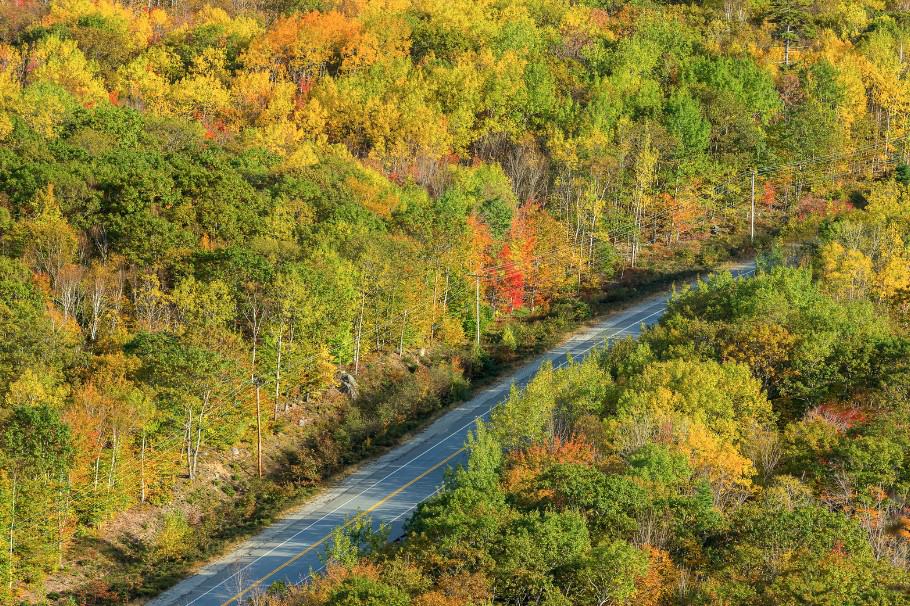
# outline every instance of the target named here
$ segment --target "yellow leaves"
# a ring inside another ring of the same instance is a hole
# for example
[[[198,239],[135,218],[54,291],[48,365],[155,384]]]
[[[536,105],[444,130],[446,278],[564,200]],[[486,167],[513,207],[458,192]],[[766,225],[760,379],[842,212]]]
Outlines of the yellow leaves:
[[[319,162],[319,158],[313,145],[308,142],[303,142],[287,155],[287,157],[281,165],[282,168],[288,170],[300,170],[307,167],[315,165]]]
[[[51,5],[50,11],[41,22],[46,27],[52,27],[59,24],[77,26],[91,18],[91,20],[103,20],[106,29],[116,32],[117,43],[131,50],[138,50],[146,47],[153,37],[154,27],[153,16],[156,21],[160,20],[163,11],[156,9],[149,14],[143,11],[135,12],[113,0],[55,0]]]
[[[28,83],[49,82],[59,85],[84,103],[97,103],[107,98],[107,93],[100,81],[96,80],[96,68],[81,52],[73,40],[62,40],[53,35],[41,40],[30,57],[30,70],[27,77]]]
[[[761,386],[742,365],[680,360],[651,363],[631,380],[617,401],[617,417],[608,423],[607,429],[614,436],[617,452],[633,452],[648,442],[657,442],[671,445],[687,456],[693,468],[710,481],[716,505],[725,507],[741,498],[749,488],[756,468],[742,450],[750,433],[759,428],[770,427],[773,415],[770,404],[761,392]]]
[[[388,181],[374,171],[364,171],[364,174],[352,175],[345,179],[345,186],[352,192],[362,205],[372,212],[384,218],[391,218],[392,211],[399,203],[399,199],[395,192],[389,188]]]
[[[524,74],[527,62],[512,51],[508,51],[495,58],[489,50],[479,53],[477,60],[477,71],[484,75],[483,96],[484,103],[480,110],[490,118],[479,125],[480,132],[505,132],[520,136],[524,126],[514,121],[518,104],[525,95],[525,85]]]
[[[21,55],[14,47],[0,44],[0,141],[5,140],[13,131],[12,117],[6,110],[14,109],[19,100],[21,89],[20,83],[16,72],[21,63]]]
[[[682,451],[687,454],[694,469],[705,474],[716,494],[734,489],[738,487],[743,488],[751,485],[751,478],[755,473],[755,469],[751,461],[740,453],[733,444],[720,438],[700,423],[695,423],[689,426],[684,438],[679,445]]]
[[[169,98],[171,86],[164,74],[173,69],[179,59],[165,49],[155,48],[142,55],[127,65],[120,68],[117,75],[117,88],[121,98],[131,106],[160,115],[168,114],[170,110],[170,103]]]
[[[493,38],[496,33],[497,25],[490,17],[492,1],[488,0],[414,0],[414,10],[426,14],[439,30],[449,35],[466,39],[471,47],[480,48],[484,46],[484,42]]]
[[[329,111],[323,102],[316,98],[312,98],[295,114],[296,121],[307,140],[323,143],[328,142],[327,131],[329,120]]]
[[[868,2],[853,0],[848,1],[840,0],[833,2],[819,3],[820,11],[818,17],[825,22],[833,24],[840,35],[849,38],[855,37],[865,31],[869,22],[869,8],[877,11],[884,9],[884,3],[876,1]]]
[[[735,329],[733,338],[729,339],[724,348],[723,358],[743,363],[750,367],[754,375],[767,383],[777,381],[779,369],[784,366],[796,342],[796,338],[784,327],[775,323],[762,322],[758,324],[746,326]]]
[[[274,81],[266,71],[259,72],[241,72],[234,79],[231,84],[232,105],[238,114],[237,118],[242,124],[261,126],[286,120],[294,110],[295,87],[291,82]]]
[[[24,258],[33,270],[49,276],[52,284],[56,283],[63,269],[76,258],[78,247],[78,238],[76,232],[62,216],[52,185],[48,185],[47,189],[38,193],[33,202],[36,212],[34,217],[19,222],[17,229],[24,248]]]
[[[155,8],[150,11],[147,14],[148,21],[152,27],[156,28],[156,29],[165,27],[169,20],[168,14],[162,8]]]
[[[336,383],[335,378],[337,370],[333,357],[327,346],[323,344],[319,346],[313,357],[315,358],[312,363],[307,364],[303,371],[301,379],[306,388],[306,392],[317,396]]]
[[[219,79],[206,75],[196,75],[182,80],[172,88],[170,98],[176,113],[191,118],[207,121],[224,114],[230,109],[231,95]]]
[[[573,6],[570,10],[566,11],[562,18],[562,22],[560,28],[564,34],[570,33],[576,36],[582,36],[586,38],[598,36],[601,32],[601,28],[598,22],[600,16],[597,10],[583,6]]]
[[[23,91],[20,103],[18,104],[17,113],[30,127],[43,136],[52,139],[58,136],[64,118],[72,106],[72,102],[61,89],[37,85],[26,87]]]
[[[388,61],[404,59],[409,56],[411,48],[411,29],[405,17],[409,4],[409,0],[367,0],[366,4],[359,13],[358,17],[364,28],[364,39],[370,38],[368,43],[383,61]]]
[[[868,197],[868,204],[864,210],[872,223],[881,225],[898,224],[910,225],[910,193],[907,186],[901,185],[894,181],[888,181],[874,185]]]
[[[0,141],[6,140],[13,131],[14,127],[11,117],[5,112],[0,111]]]
[[[193,58],[193,63],[190,70],[190,74],[215,78],[222,82],[226,82],[229,76],[227,68],[227,60],[226,51],[220,48],[208,47]]]
[[[151,271],[137,275],[135,290],[133,297],[133,313],[140,328],[150,332],[157,330],[167,320],[169,303],[167,294],[162,288],[157,274]]]
[[[830,242],[822,248],[820,256],[822,267],[822,278],[827,289],[835,296],[852,300],[861,298],[865,296],[874,279],[872,260],[859,250],[846,248],[838,242]]]
[[[861,49],[865,67],[863,74],[870,100],[886,109],[894,111],[906,111],[910,102],[910,94],[908,94],[907,82],[904,78],[904,67],[900,59],[900,52],[897,47],[899,43],[887,31],[882,30],[873,32],[865,38]]]
[[[449,346],[456,346],[465,344],[467,340],[463,324],[460,319],[447,315],[439,321],[439,325],[436,332],[436,337],[441,342]]]
[[[873,292],[882,300],[898,299],[906,296],[910,289],[910,253],[897,227],[883,221],[884,234],[880,234],[878,249],[868,252],[876,258],[875,262],[862,251],[854,248],[845,248],[840,242],[830,242],[823,247],[820,255],[822,266],[822,277],[827,287],[834,295],[851,299],[858,298]],[[896,210],[901,213],[899,205]],[[878,211],[885,210],[879,206]]]
[[[17,72],[21,64],[22,60],[21,55],[17,49],[11,46],[0,44],[0,109],[6,109],[12,107],[19,97],[21,90],[21,86]]]
[[[196,15],[193,26],[214,25],[221,26],[224,37],[237,39],[245,41],[251,40],[255,37],[262,34],[263,28],[256,19],[240,16],[233,18],[224,10],[206,5]]]
[[[880,297],[884,299],[892,299],[910,294],[910,256],[899,235],[894,234],[890,247],[887,253],[881,269],[878,273],[876,286]]]
[[[5,398],[5,403],[7,407],[27,406],[31,407],[45,405],[58,409],[62,407],[68,392],[65,386],[58,385],[45,373],[39,373],[31,369],[25,369],[17,380],[10,383]]]
[[[386,75],[384,80],[363,82],[357,76],[337,82],[327,79],[313,90],[317,113],[305,110],[313,120],[322,117],[326,120],[324,131],[329,141],[344,143],[355,154],[366,154],[395,171],[407,168],[409,162],[421,155],[436,158],[446,154],[451,147],[451,138],[445,116],[437,109],[427,104],[427,87],[419,72],[402,64],[394,71]]]
[[[129,10],[118,3],[111,0],[54,0],[51,4],[49,12],[42,21],[42,25],[49,27],[62,23],[73,23],[84,17],[92,16],[127,21],[133,16]]]
[[[843,92],[843,98],[837,109],[840,122],[845,132],[849,133],[853,125],[866,114],[868,104],[866,87],[863,78],[870,68],[866,59],[857,53],[851,44],[838,38],[829,32],[819,38],[823,48],[819,55],[837,67],[837,80]]]
[[[190,276],[177,285],[170,297],[176,308],[185,329],[207,331],[223,327],[235,314],[234,301],[229,288],[225,283],[219,280],[214,280],[208,283],[200,282]]]

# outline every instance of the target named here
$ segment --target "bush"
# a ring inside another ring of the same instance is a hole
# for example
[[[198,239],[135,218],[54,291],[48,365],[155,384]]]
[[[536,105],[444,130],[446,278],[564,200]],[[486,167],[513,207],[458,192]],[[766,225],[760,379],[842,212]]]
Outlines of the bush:
[[[192,551],[194,543],[194,535],[193,530],[182,512],[174,510],[164,513],[162,526],[154,538],[153,551],[157,560],[169,560],[173,561],[183,559]]]

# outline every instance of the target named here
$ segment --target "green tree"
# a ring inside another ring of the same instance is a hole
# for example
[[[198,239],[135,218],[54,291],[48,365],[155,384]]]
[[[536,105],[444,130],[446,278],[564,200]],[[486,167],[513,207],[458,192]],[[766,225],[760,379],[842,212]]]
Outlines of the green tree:
[[[344,580],[329,596],[326,605],[331,606],[409,606],[411,601],[405,592],[381,582],[355,576]]]
[[[34,407],[20,406],[13,409],[0,425],[0,458],[3,462],[3,472],[0,476],[0,500],[8,507],[4,513],[6,546],[2,560],[8,597],[15,599],[21,582],[37,587],[44,574],[60,566],[69,524],[67,475],[72,464],[74,454],[70,431],[60,418],[58,412],[44,405]]]

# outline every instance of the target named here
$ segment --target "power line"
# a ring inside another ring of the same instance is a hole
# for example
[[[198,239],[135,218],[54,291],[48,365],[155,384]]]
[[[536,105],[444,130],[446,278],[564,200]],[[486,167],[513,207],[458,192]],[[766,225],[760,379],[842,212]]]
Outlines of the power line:
[[[818,169],[806,171],[806,167],[812,167],[827,162],[851,160],[867,160],[891,154],[881,151],[876,144],[869,144],[848,153],[839,153],[816,157],[806,160],[781,163],[739,173],[729,178],[723,183],[712,188],[714,195],[729,194],[731,185],[738,179],[755,174],[768,178],[789,168],[796,168],[802,177],[837,177],[855,173],[851,168],[837,173]],[[530,265],[537,269],[551,265],[565,265],[565,259],[561,259],[552,251],[544,251],[532,257],[484,268],[481,273],[475,274],[479,286],[480,277],[496,278],[498,272],[520,265]],[[206,413],[211,414],[230,404],[236,404],[235,396],[254,384],[249,380],[244,380],[230,392],[219,399]],[[689,208],[684,203],[663,207],[643,217],[643,223],[671,219],[674,213]],[[437,307],[437,300],[409,307],[383,324],[388,326],[395,321],[406,318],[413,313]],[[193,438],[184,434],[154,444],[155,451],[166,452],[178,444],[183,444]],[[641,227],[632,225],[608,233],[611,242],[616,242],[642,231]],[[124,463],[106,482],[110,485],[116,485],[126,479],[126,475],[140,470]],[[88,493],[94,493],[99,489],[90,483],[81,488],[71,490],[69,494],[77,498]],[[300,359],[290,358],[295,366],[289,364],[287,368],[298,368],[320,357],[318,353]],[[894,140],[890,143],[909,140],[908,136]],[[578,264],[588,265],[588,260],[578,259]],[[735,205],[727,210],[737,209]]]

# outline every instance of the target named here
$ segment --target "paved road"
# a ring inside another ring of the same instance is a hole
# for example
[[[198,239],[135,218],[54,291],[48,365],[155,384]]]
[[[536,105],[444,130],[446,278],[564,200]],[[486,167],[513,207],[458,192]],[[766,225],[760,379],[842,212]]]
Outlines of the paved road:
[[[463,461],[465,436],[478,418],[483,418],[507,396],[511,385],[525,385],[543,362],[550,361],[557,367],[565,364],[568,355],[578,360],[606,341],[638,334],[641,325],[655,322],[663,313],[669,294],[665,293],[644,299],[622,311],[614,313],[579,331],[559,346],[525,365],[510,376],[481,391],[472,399],[446,413],[410,440],[358,470],[308,503],[289,513],[223,558],[206,566],[168,591],[149,602],[149,606],[224,606],[245,602],[277,580],[298,583],[323,567],[319,559],[332,530],[357,512],[369,512],[375,522],[382,521],[392,526],[392,538],[400,535],[404,521],[417,505],[438,491],[446,467]],[[745,263],[731,267],[734,274],[752,273],[755,264]]]

